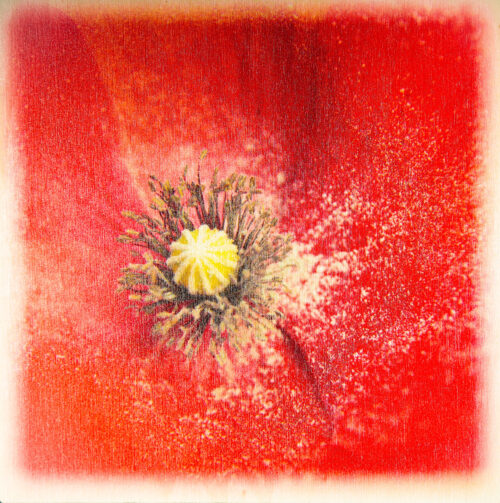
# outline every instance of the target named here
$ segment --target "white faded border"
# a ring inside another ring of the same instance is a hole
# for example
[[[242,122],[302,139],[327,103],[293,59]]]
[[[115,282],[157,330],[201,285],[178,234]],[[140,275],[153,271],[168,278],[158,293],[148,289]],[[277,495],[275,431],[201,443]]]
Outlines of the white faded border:
[[[496,0],[477,0],[473,2],[442,1],[384,2],[369,0],[345,3],[321,1],[283,2],[246,0],[239,3],[246,7],[262,6],[305,10],[335,5],[344,9],[378,6],[449,10],[465,9],[483,19],[486,27],[485,50],[486,88],[492,90],[487,98],[489,147],[486,153],[487,223],[487,244],[483,264],[485,313],[485,365],[483,402],[486,415],[485,428],[484,469],[470,476],[453,475],[411,476],[331,477],[325,480],[308,476],[300,479],[280,479],[255,482],[243,480],[220,483],[208,479],[198,482],[177,479],[89,478],[33,478],[20,470],[16,456],[17,428],[16,382],[14,378],[19,352],[20,318],[23,300],[19,256],[22,250],[14,238],[15,182],[12,178],[14,157],[7,147],[7,118],[6,99],[0,100],[0,193],[0,502],[158,502],[162,501],[217,502],[305,501],[392,502],[467,502],[498,501],[500,497],[500,131],[500,2]],[[235,5],[235,1],[225,0],[207,1],[199,0],[151,1],[109,0],[103,5],[122,10],[126,8],[169,6],[182,8]],[[15,0],[0,0],[0,95],[5,98],[7,85],[6,64],[6,26],[12,9],[21,5],[34,5],[35,2],[19,2]],[[103,8],[102,2],[82,1],[56,0],[48,3],[64,10],[70,8]]]

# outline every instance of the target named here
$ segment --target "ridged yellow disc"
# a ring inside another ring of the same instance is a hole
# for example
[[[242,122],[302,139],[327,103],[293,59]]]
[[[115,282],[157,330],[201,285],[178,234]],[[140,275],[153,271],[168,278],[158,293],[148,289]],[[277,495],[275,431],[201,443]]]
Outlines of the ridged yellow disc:
[[[166,262],[174,273],[174,280],[178,285],[182,285],[193,295],[213,295],[224,290],[235,277],[239,259],[237,247],[224,231],[209,228],[206,224],[193,231],[184,230],[178,240],[171,244],[171,256]]]

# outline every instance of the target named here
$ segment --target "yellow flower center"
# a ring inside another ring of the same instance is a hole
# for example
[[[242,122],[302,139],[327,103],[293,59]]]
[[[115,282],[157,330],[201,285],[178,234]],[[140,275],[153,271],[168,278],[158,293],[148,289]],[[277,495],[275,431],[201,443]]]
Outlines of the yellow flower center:
[[[193,231],[184,230],[178,240],[171,244],[171,254],[166,263],[174,273],[174,280],[178,285],[182,285],[193,295],[212,295],[222,292],[230,283],[232,279],[234,282],[239,259],[237,247],[224,231],[209,228],[206,224]]]

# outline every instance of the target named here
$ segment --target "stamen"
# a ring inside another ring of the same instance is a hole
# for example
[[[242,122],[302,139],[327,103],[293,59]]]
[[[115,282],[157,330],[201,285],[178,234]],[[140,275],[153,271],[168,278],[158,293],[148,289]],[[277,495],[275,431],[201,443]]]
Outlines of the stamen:
[[[156,316],[157,321],[153,330],[161,347],[170,347],[182,350],[190,359],[199,350],[206,327],[210,328],[211,340],[208,348],[219,363],[223,363],[227,341],[238,351],[245,336],[239,332],[250,330],[258,339],[264,339],[269,331],[275,329],[274,321],[283,316],[275,306],[277,292],[283,291],[282,276],[292,264],[286,258],[290,249],[291,236],[274,233],[276,221],[268,210],[257,210],[254,198],[258,193],[255,179],[236,174],[218,182],[216,172],[207,190],[200,182],[188,182],[185,173],[178,187],[151,176],[149,186],[154,195],[151,207],[157,214],[157,219],[146,215],[137,215],[129,211],[122,213],[143,229],[129,229],[118,240],[149,250],[142,254],[145,263],[132,263],[122,270],[120,290],[129,292],[129,297],[142,311]]]

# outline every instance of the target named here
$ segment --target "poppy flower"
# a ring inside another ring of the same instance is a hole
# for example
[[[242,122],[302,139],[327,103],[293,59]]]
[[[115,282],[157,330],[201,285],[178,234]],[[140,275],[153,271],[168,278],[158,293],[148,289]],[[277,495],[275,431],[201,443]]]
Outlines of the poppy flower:
[[[202,475],[460,471],[476,469],[480,461],[478,389],[480,383],[478,293],[481,228],[480,195],[482,110],[481,89],[481,22],[466,14],[399,12],[342,12],[312,16],[223,13],[218,16],[126,16],[81,12],[68,15],[51,9],[20,9],[10,23],[11,108],[24,258],[25,318],[20,378],[21,446],[24,466],[33,473]],[[129,226],[121,211],[148,212],[148,175],[176,181],[186,163],[192,165],[205,147],[210,152],[201,174],[206,179],[216,166],[225,174],[236,171],[255,176],[283,231],[295,234],[298,269],[289,276],[295,292],[282,307],[281,333],[262,341],[249,339],[244,351],[231,353],[232,373],[225,373],[206,350],[190,360],[176,350],[160,351],[151,337],[152,319],[127,310],[128,297],[115,293],[120,272],[130,261],[129,250],[116,238]]]

